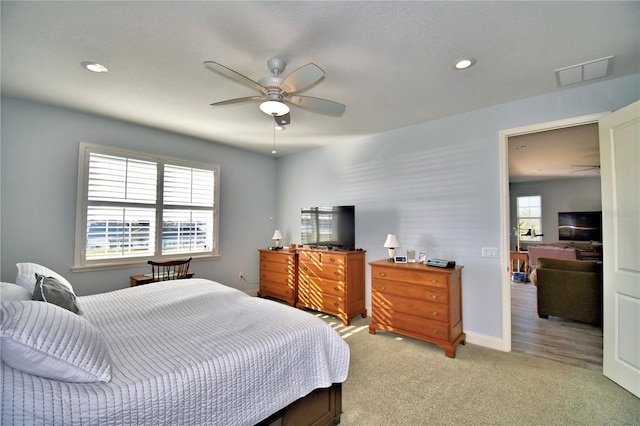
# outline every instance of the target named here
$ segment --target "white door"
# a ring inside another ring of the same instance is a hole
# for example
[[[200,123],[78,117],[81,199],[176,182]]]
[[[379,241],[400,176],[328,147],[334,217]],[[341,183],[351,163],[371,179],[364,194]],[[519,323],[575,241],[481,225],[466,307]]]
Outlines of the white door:
[[[603,312],[603,374],[640,398],[640,102],[636,102],[599,120],[603,221],[603,261],[604,277]]]

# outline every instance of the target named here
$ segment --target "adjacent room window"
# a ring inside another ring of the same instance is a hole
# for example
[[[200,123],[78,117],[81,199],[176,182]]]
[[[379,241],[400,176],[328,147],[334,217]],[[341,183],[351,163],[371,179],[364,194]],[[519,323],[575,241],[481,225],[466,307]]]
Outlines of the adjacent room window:
[[[76,267],[109,266],[145,262],[150,259],[166,259],[186,257],[209,257],[218,255],[218,218],[219,166],[156,156],[82,143],[80,149],[79,177],[76,225]]]
[[[530,196],[517,196],[517,221],[519,229],[519,238],[521,242],[537,242],[541,241],[542,231],[542,221],[541,196],[537,195]]]

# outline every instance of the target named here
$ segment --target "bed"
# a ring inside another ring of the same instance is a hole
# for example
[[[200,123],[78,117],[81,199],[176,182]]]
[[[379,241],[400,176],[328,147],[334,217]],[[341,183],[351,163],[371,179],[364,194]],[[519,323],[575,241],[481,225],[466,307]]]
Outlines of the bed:
[[[313,314],[268,300],[257,298],[210,280],[193,278],[151,284],[77,298],[78,315],[53,304],[26,300],[2,301],[2,358],[2,424],[137,425],[198,425],[313,424],[338,424],[341,411],[341,383],[347,379],[350,349],[337,332]],[[46,351],[60,351],[52,355],[70,359],[80,371],[70,371],[71,377],[57,377],[55,369],[70,369],[51,360],[51,354],[42,362],[34,362],[45,371],[25,371],[23,358],[10,360],[9,347],[22,338],[21,345],[37,345],[48,339]],[[44,326],[24,317],[47,318]]]

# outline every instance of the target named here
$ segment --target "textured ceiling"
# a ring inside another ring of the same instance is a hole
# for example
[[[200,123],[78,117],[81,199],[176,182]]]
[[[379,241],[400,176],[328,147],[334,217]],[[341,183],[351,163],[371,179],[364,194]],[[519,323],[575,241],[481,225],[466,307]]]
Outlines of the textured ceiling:
[[[554,70],[614,54],[611,79],[640,72],[640,2],[193,2],[147,1],[125,2],[21,2],[1,1],[2,94],[90,112],[269,154],[273,146],[272,118],[259,111],[258,102],[213,108],[209,103],[257,94],[252,90],[204,68],[203,61],[216,61],[256,81],[268,75],[266,60],[276,56],[288,62],[284,74],[312,61],[326,72],[325,78],[303,94],[337,101],[348,107],[342,118],[328,117],[292,106],[290,125],[276,136],[278,155],[374,134],[488,106],[561,90],[556,87]],[[466,55],[477,58],[477,64],[465,72],[452,69],[453,61]],[[93,74],[80,67],[82,61],[97,61],[110,68],[107,74]]]

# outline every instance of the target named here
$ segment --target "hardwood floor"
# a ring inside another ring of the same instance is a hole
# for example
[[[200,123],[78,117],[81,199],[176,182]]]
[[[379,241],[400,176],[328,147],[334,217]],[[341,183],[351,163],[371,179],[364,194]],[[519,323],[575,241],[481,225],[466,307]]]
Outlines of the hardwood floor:
[[[601,327],[550,316],[549,319],[538,318],[536,304],[536,287],[531,283],[517,283],[511,282],[512,333],[512,351],[537,357],[541,357],[597,371],[602,371],[602,331]]]

